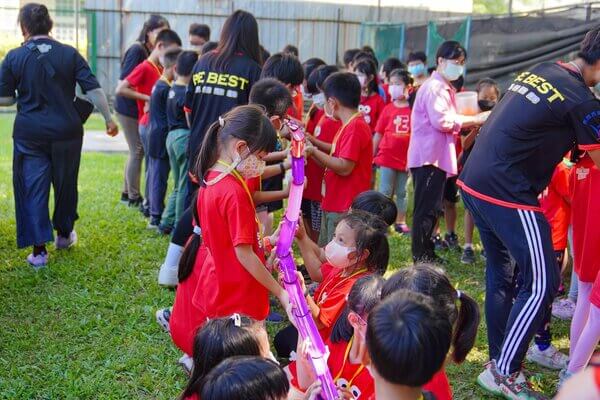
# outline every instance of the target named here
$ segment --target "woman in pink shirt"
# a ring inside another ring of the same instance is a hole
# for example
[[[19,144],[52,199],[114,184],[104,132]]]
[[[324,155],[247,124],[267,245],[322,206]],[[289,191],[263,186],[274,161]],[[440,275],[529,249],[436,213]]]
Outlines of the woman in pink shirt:
[[[489,113],[484,113],[473,116],[458,115],[456,111],[455,98],[456,91],[450,82],[456,80],[463,74],[467,52],[457,41],[447,41],[440,46],[436,54],[437,68],[430,77],[418,90],[412,111],[411,126],[411,137],[408,152],[408,164],[413,178],[414,188],[414,206],[412,240],[412,253],[414,262],[434,262],[439,260],[434,251],[434,245],[431,238],[439,214],[442,209],[442,201],[444,186],[447,177],[457,175],[457,158],[455,146],[455,137],[461,129],[482,124]]]

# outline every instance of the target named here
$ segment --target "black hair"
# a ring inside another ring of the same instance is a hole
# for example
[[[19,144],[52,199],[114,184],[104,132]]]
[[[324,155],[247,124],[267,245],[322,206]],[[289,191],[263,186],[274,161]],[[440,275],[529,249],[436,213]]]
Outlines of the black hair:
[[[165,52],[164,57],[164,63],[163,67],[168,68],[173,66],[177,64],[177,62],[178,58],[183,51],[180,47],[174,47],[176,48],[172,48]]]
[[[477,82],[476,87],[476,91],[479,92],[483,87],[487,86],[491,87],[496,91],[498,98],[499,98],[501,94],[500,89],[498,84],[494,79],[490,78],[482,78]]]
[[[299,56],[299,51],[297,47],[293,45],[289,44],[287,45],[286,45],[282,51],[284,53],[290,54],[298,58]]]
[[[464,75],[460,75],[456,80],[450,82],[451,85],[455,88],[457,92],[459,92],[463,89],[464,85]]]
[[[411,387],[419,387],[430,381],[433,376],[442,368],[451,344],[452,327],[450,322],[442,310],[435,306],[434,300],[419,293],[404,290],[395,293],[383,301],[369,313],[366,337],[367,346],[373,367],[384,380],[393,384]]]
[[[162,16],[156,14],[152,14],[144,24],[141,30],[137,40],[141,43],[147,46],[148,44],[148,33],[158,28],[163,27],[170,28],[168,20]]]
[[[360,103],[361,91],[360,83],[355,74],[347,72],[338,72],[330,75],[323,83],[322,89],[327,99],[332,97],[338,100],[343,106],[348,108],[357,109]]]
[[[271,53],[266,49],[265,49],[263,45],[259,45],[260,52],[262,56],[261,64],[271,56]]]
[[[406,69],[406,65],[396,57],[391,57],[387,59],[386,59],[382,65],[382,70],[385,75],[389,78],[391,72],[397,69],[400,69],[404,70]]]
[[[218,48],[218,42],[210,41],[208,42],[206,42],[202,47],[201,54],[203,55]]]
[[[291,54],[285,53],[276,53],[267,59],[263,66],[261,74],[261,78],[273,78],[277,79],[285,84],[289,84],[294,86],[302,84],[304,78],[304,74],[302,66],[298,58]]]
[[[376,58],[376,55],[374,50],[371,46],[367,45],[363,45],[361,49],[364,52],[368,53],[374,58]]]
[[[600,58],[600,27],[596,27],[587,32],[584,38],[581,43],[579,52],[578,57],[582,58],[587,64],[592,65],[596,63]]]
[[[177,64],[176,68],[178,76],[187,76],[191,75],[194,66],[198,59],[198,53],[195,51],[191,51],[182,51],[179,55],[177,59]]]
[[[320,92],[324,82],[329,76],[339,71],[338,67],[334,65],[321,65],[312,72],[307,79],[307,86],[308,92],[314,95]]]
[[[204,385],[200,398],[204,400],[278,400],[282,398],[287,398],[290,386],[287,376],[280,366],[273,361],[259,357],[244,357],[238,356],[228,358],[220,363],[205,379]]]
[[[322,65],[326,65],[325,61],[319,58],[314,57],[309,59],[302,63],[302,65],[304,73],[304,80],[305,78],[308,82],[308,79],[312,72]]]
[[[407,87],[413,84],[414,81],[412,77],[408,71],[404,69],[395,69],[388,74],[388,79],[390,79],[393,77],[398,77]]]
[[[441,44],[437,51],[436,56],[436,62],[440,58],[451,60],[456,60],[461,57],[467,58],[467,51],[459,42],[455,41],[446,41]]]
[[[375,63],[371,60],[366,58],[364,58],[354,64],[354,72],[360,72],[366,75],[368,79],[370,75],[372,78],[368,85],[368,89],[370,94],[374,93],[378,93],[377,74],[377,67]]]
[[[195,393],[200,394],[204,377],[224,359],[234,356],[260,356],[260,348],[256,334],[252,328],[257,322],[249,318],[240,316],[238,321],[240,326],[236,326],[236,316],[208,320],[194,337],[193,360],[193,366],[190,378],[182,394],[181,399],[185,399]]]
[[[193,23],[192,23],[189,28],[189,35],[197,36],[209,41],[210,39],[211,30],[209,26],[205,24]]]
[[[454,332],[452,336],[453,353],[452,358],[457,363],[462,363],[474,345],[480,320],[480,313],[478,305],[471,297],[461,291],[459,299],[457,290],[453,286],[445,272],[441,269],[427,264],[422,264],[399,270],[386,281],[382,290],[382,298],[386,298],[396,291],[404,289],[430,296],[449,319],[450,323],[454,326]],[[460,303],[460,307],[457,306],[457,299]]]
[[[48,9],[45,5],[37,3],[28,3],[20,8],[18,15],[18,22],[22,28],[26,30],[29,36],[46,35],[52,30],[53,25],[53,21],[50,16]]]
[[[258,25],[256,19],[251,13],[241,10],[237,10],[227,18],[222,28],[219,43],[217,49],[217,55],[212,61],[212,68],[220,70],[226,68],[232,57],[237,53],[241,53],[253,60],[258,64],[262,65],[261,49],[259,44]]]
[[[178,34],[174,31],[170,29],[164,29],[157,35],[156,40],[156,44],[162,42],[164,46],[169,46],[173,45],[182,46],[182,42]]]
[[[250,153],[254,153],[260,151],[272,152],[275,148],[277,140],[276,132],[261,106],[251,105],[237,106],[222,116],[223,126],[216,120],[207,130],[204,137],[195,168],[195,174],[202,181],[205,175],[208,171],[216,162],[219,156],[219,150],[225,142],[232,138],[236,138],[247,142]]]
[[[348,319],[349,313],[353,312],[359,315],[366,321],[369,313],[380,301],[381,297],[381,289],[385,280],[380,275],[367,275],[357,280],[353,285],[347,297],[346,305],[340,316],[336,321],[332,329],[331,337],[331,341],[335,343],[343,342],[347,342],[353,337],[353,328]]]
[[[416,51],[414,52],[410,52],[408,56],[407,62],[421,61],[422,63],[426,65],[427,61],[427,57],[425,53],[422,51]]]
[[[181,283],[185,281],[191,274],[195,264],[195,260],[202,241],[201,235],[193,233],[187,241],[179,261],[178,268],[178,282]],[[198,227],[200,223],[198,210],[196,205],[197,203],[197,198],[198,190],[192,195],[191,208],[193,216],[193,222]]]
[[[286,86],[275,78],[267,78],[266,79],[262,79],[252,86],[249,96],[249,103],[260,105],[266,109],[267,116],[278,116],[282,118],[286,116],[287,111],[292,105],[292,98],[290,92]]]
[[[367,251],[369,252],[368,257],[362,261],[367,269],[372,272],[382,275],[386,272],[389,259],[389,244],[386,235],[388,227],[382,219],[378,216],[362,210],[352,210],[351,212],[342,217],[338,223],[344,222],[354,231],[356,239],[356,251],[357,257]]]
[[[356,196],[353,201],[350,208],[353,210],[360,210],[368,212],[378,216],[389,226],[392,226],[396,220],[398,211],[396,205],[390,198],[375,190],[370,190],[363,192]]]
[[[355,54],[353,59],[352,61],[354,69],[356,65],[356,64],[364,59],[368,59],[372,61],[375,65],[377,71],[378,66],[378,62],[374,55],[372,53],[361,50]]]
[[[361,51],[360,49],[356,48],[354,49],[349,49],[344,52],[343,57],[343,62],[346,67],[348,67],[351,62],[353,61],[354,57],[357,53]]]

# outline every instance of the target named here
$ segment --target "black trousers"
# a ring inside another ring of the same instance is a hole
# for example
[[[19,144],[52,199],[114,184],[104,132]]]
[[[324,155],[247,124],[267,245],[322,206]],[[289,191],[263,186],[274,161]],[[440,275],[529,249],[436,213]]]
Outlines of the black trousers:
[[[81,154],[82,142],[82,137],[74,139],[58,141],[30,140],[14,139],[13,166],[13,183],[15,200],[17,231],[17,244],[19,248],[35,245],[40,245],[53,240],[53,228],[62,236],[68,236],[73,229],[74,223],[78,218],[77,212],[78,194],[77,185]],[[51,183],[54,190],[54,211],[51,224],[49,214],[49,196]]]
[[[423,262],[434,261],[436,257],[434,250],[434,245],[431,239],[439,215],[442,209],[442,201],[447,174],[446,172],[434,166],[429,165],[416,168],[410,168],[414,186],[414,205],[412,229],[412,253],[414,262]]]

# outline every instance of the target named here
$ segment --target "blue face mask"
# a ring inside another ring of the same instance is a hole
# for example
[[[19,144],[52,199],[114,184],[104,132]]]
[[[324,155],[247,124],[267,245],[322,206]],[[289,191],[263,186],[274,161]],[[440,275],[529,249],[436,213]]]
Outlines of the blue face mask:
[[[464,66],[455,64],[455,63],[448,61],[442,72],[443,76],[449,81],[454,81],[456,80],[463,74],[464,70]]]
[[[418,64],[409,66],[408,67],[408,71],[413,77],[418,76],[424,75],[425,73],[425,65],[421,63]]]

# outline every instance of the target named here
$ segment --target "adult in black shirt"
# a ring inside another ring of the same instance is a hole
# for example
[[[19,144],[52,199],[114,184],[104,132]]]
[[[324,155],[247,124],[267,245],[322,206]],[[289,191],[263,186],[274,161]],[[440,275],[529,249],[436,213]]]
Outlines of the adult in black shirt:
[[[237,106],[247,104],[251,86],[260,79],[262,59],[260,51],[258,33],[258,24],[253,15],[245,11],[236,10],[224,23],[217,49],[202,56],[194,67],[186,95],[185,109],[188,114],[190,125],[189,154],[190,170],[194,172],[195,163],[207,128],[222,115]],[[187,207],[197,187],[190,181],[186,206]]]
[[[17,113],[14,124],[13,135],[14,143],[13,174],[17,227],[17,244],[19,248],[34,245],[33,253],[28,256],[29,263],[35,267],[46,266],[48,258],[45,243],[53,240],[53,229],[57,230],[56,247],[60,249],[69,247],[77,240],[73,227],[77,216],[77,184],[83,131],[82,120],[74,104],[77,83],[104,116],[108,134],[113,136],[118,133],[116,124],[112,121],[106,98],[89,66],[76,49],[62,44],[48,36],[53,24],[45,5],[30,3],[20,8],[19,21],[25,41],[22,46],[12,50],[7,54],[0,69],[0,105],[17,104]],[[52,224],[49,217],[48,202],[51,182],[54,188],[55,206]]]
[[[129,150],[129,154],[125,166],[123,190],[121,200],[135,207],[141,203],[140,184],[141,167],[144,154],[138,128],[138,112],[135,100],[116,95],[114,105],[118,121],[123,129]],[[121,62],[120,80],[125,79],[137,65],[146,60],[154,47],[157,35],[163,30],[169,28],[169,23],[165,18],[159,15],[151,15],[144,24],[137,40],[126,51]]]
[[[577,146],[580,150],[587,151],[596,164],[600,166],[600,103],[589,89],[600,82],[600,27],[586,34],[577,58],[568,64],[554,63],[543,63],[519,74],[482,128],[459,179],[465,205],[473,216],[486,252],[486,313],[491,363],[477,379],[482,386],[492,392],[503,392],[505,396],[535,398],[536,394],[527,384],[520,370],[527,348],[555,295],[559,284],[559,270],[553,250],[550,227],[539,207],[538,196],[548,185],[556,166],[567,152]],[[514,294],[514,261],[517,266],[521,284]]]

